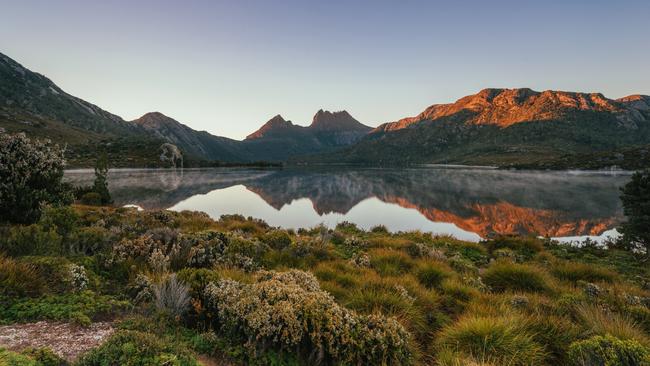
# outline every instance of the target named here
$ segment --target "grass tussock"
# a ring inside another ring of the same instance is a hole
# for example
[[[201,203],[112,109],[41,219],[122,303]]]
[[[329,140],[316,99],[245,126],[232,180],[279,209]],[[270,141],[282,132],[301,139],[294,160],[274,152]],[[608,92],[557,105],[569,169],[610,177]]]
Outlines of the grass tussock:
[[[505,261],[496,262],[486,269],[482,276],[483,282],[494,291],[498,292],[509,291],[540,292],[548,291],[550,288],[547,277],[543,271],[533,266],[529,265],[517,264]]]

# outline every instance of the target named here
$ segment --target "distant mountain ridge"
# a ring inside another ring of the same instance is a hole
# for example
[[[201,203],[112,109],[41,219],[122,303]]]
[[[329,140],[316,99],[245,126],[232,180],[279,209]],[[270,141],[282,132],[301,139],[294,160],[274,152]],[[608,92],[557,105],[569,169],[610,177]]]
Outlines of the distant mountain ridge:
[[[449,104],[436,104],[429,107],[417,116],[404,118],[398,121],[380,125],[372,132],[387,132],[406,128],[423,121],[432,121],[443,118],[455,118],[467,124],[490,124],[502,127],[507,127],[517,123],[533,121],[555,120],[566,118],[568,113],[575,111],[607,112],[614,114],[620,123],[630,126],[637,122],[643,122],[649,119],[650,111],[650,96],[634,95],[614,100],[606,98],[601,93],[580,93],[548,90],[540,93],[527,88],[520,89],[485,89],[476,94],[467,96]]]
[[[159,112],[152,112],[130,122],[95,105],[68,94],[46,77],[29,70],[7,56],[0,54],[0,133],[22,132],[37,138],[48,138],[67,146],[68,159],[76,166],[91,166],[99,151],[107,151],[110,159],[121,166],[159,166],[159,147],[166,142],[177,145],[192,161],[211,161],[236,162],[268,161],[313,164],[347,163],[377,165],[401,165],[431,163],[473,164],[512,167],[564,169],[570,168],[622,166],[634,169],[650,165],[650,96],[636,94],[617,99],[609,99],[599,93],[583,93],[547,90],[540,92],[526,88],[514,89],[485,89],[449,104],[434,104],[416,116],[385,123],[374,129],[359,122],[346,111],[317,111],[309,126],[295,125],[278,114],[241,141],[213,135],[205,131],[197,131]]]
[[[372,128],[361,123],[355,119],[346,111],[331,112],[320,109],[314,116],[309,126],[300,126],[286,120],[280,115],[275,116],[264,124],[261,128],[249,135],[242,143],[251,156],[262,156],[270,160],[286,160],[294,156],[326,152],[355,143],[370,132]]]
[[[335,152],[294,159],[302,163],[345,163],[378,165],[409,164],[451,164],[492,165],[502,167],[517,167],[570,168],[584,166],[588,154],[597,154],[603,159],[602,164],[589,162],[588,167],[617,165],[616,162],[629,163],[630,158],[618,157],[618,151],[624,150],[644,162],[650,160],[650,155],[647,151],[650,144],[650,96],[634,95],[614,100],[597,93],[579,93],[556,91],[539,92],[525,89],[485,89],[476,94],[464,97],[453,103],[432,105],[416,116],[381,125],[355,144]]]
[[[0,53],[0,132],[23,132],[35,138],[49,138],[68,147],[68,158],[73,161],[73,165],[90,165],[99,151],[106,151],[116,164],[156,166],[158,162],[158,148],[164,142],[175,144],[187,155],[196,160],[213,160],[227,162],[282,161],[295,154],[309,154],[328,151],[354,142],[372,129],[353,119],[347,112],[328,112],[321,110],[314,116],[313,126],[305,127],[294,125],[278,115],[244,141],[239,141],[196,130],[159,112],[148,113],[137,119],[129,122],[90,103],[68,94],[46,77],[29,70],[7,56]]]

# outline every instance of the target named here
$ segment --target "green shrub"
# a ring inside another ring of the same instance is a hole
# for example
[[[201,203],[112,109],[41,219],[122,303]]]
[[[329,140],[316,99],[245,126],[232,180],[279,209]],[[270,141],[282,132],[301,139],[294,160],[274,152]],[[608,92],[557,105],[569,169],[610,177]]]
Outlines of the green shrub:
[[[191,366],[198,365],[192,353],[187,349],[155,335],[136,331],[132,331],[120,330],[113,335],[101,346],[88,352],[76,364],[80,366],[128,365],[129,366],[160,365]]]
[[[538,269],[530,266],[500,261],[493,264],[484,272],[482,276],[483,282],[493,290],[498,292],[509,291],[526,291],[537,292],[549,290],[544,274]]]
[[[633,340],[622,340],[609,335],[604,336],[597,336],[584,340],[572,343],[569,348],[569,358],[573,365],[580,366],[602,365],[605,366],[625,366],[650,365],[650,349]]]
[[[485,242],[485,247],[489,250],[490,254],[499,249],[510,249],[523,256],[529,259],[533,257],[537,253],[544,249],[543,241],[537,238],[531,237],[524,238],[520,237],[502,236]]]
[[[0,365],[3,366],[42,366],[31,358],[25,355],[13,352],[0,347]]]
[[[0,239],[1,240],[0,250],[11,256],[61,254],[62,252],[62,237],[53,229],[45,230],[39,223],[26,226],[12,226],[8,233],[8,237]]]
[[[378,234],[388,234],[389,232],[388,228],[384,225],[376,225],[370,229],[370,232]]]
[[[84,291],[79,293],[74,293],[62,295],[47,295],[39,298],[29,299],[21,299],[1,297],[0,301],[3,305],[0,309],[0,322],[10,323],[17,322],[23,322],[39,320],[49,320],[66,321],[76,319],[81,319],[80,315],[82,314],[91,319],[95,316],[109,314],[115,314],[130,308],[129,302],[119,301],[107,295],[98,295],[91,291]]]
[[[79,225],[79,216],[75,210],[69,206],[59,207],[45,206],[43,210],[39,223],[46,230],[55,230],[64,240],[69,238],[72,233],[76,230]]]
[[[20,353],[27,356],[36,361],[39,366],[65,366],[69,363],[54,353],[51,349],[47,348],[27,348]]]
[[[476,317],[468,316],[446,327],[439,333],[437,344],[440,349],[451,351],[460,358],[483,360],[488,360],[498,365],[526,366],[543,364],[546,354],[542,346],[535,342],[534,337],[522,327],[521,319],[510,317]]]
[[[261,241],[266,244],[272,248],[277,250],[281,250],[287,248],[292,242],[291,238],[288,233],[284,230],[272,230],[263,235]]]
[[[5,221],[28,224],[37,221],[41,214],[41,208],[43,204],[64,205],[71,203],[73,198],[71,185],[62,182],[65,163],[63,150],[48,140],[42,141],[36,140],[32,141],[23,134],[10,135],[3,133],[0,137],[0,197],[0,221]]]
[[[96,206],[101,206],[102,204],[102,198],[100,194],[95,192],[88,192],[83,194],[80,198],[80,203],[85,205]]]
[[[594,282],[606,282],[610,283],[616,280],[618,277],[616,273],[610,270],[598,266],[576,262],[569,262],[565,263],[559,264],[552,268],[551,273],[556,277],[562,280],[570,281],[576,283],[579,281]]]
[[[419,283],[428,288],[432,288],[441,286],[442,281],[449,277],[453,273],[450,268],[445,268],[442,264],[436,263],[426,262],[426,263],[419,265],[416,271],[415,275]]]
[[[11,258],[0,255],[0,296],[20,297],[29,296],[38,296],[44,293],[46,289],[46,283],[39,273],[35,266],[30,264],[21,262]]]
[[[108,249],[113,235],[105,228],[94,226],[90,227],[83,227],[74,232],[65,244],[68,249],[68,253],[73,254],[80,254],[90,256],[100,253]]]
[[[330,295],[322,291],[315,277],[310,273],[293,270],[288,272],[261,272],[256,275],[258,281],[249,285],[231,280],[223,280],[207,286],[206,293],[210,306],[218,315],[220,329],[244,340],[255,340],[253,347],[265,344],[296,353],[305,360],[315,354],[320,354],[324,361],[347,364],[408,364],[412,362],[412,355],[409,347],[410,335],[396,320],[376,315],[361,316],[338,305]]]
[[[454,242],[453,244],[449,244],[448,249],[451,253],[455,253],[463,258],[468,260],[475,264],[482,264],[487,262],[487,250],[485,246],[480,243],[462,242]]]

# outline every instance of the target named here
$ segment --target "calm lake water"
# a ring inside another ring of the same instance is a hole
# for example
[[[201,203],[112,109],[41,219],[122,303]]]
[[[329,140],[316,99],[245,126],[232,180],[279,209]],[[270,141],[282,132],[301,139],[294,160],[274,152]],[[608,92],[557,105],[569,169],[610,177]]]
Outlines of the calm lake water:
[[[610,235],[623,218],[618,189],[629,179],[629,173],[585,172],[539,172],[454,168],[378,169],[329,168],[325,169],[256,169],[112,170],[109,174],[109,188],[116,205],[135,205],[144,209],[199,210],[217,219],[224,214],[239,214],[263,219],[271,225],[289,228],[312,227],[321,223],[331,227],[342,221],[352,222],[366,229],[381,224],[393,231],[421,230],[438,234],[449,234],[461,239],[476,241],[494,234],[529,234],[574,239],[588,236],[601,238]],[[66,172],[66,179],[78,185],[92,183],[94,176],[92,170],[72,170]]]

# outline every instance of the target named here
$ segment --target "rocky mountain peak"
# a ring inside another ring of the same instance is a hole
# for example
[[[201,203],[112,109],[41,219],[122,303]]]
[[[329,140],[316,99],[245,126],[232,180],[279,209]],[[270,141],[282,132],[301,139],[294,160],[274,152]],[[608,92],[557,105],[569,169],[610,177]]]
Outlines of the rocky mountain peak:
[[[372,128],[364,125],[354,118],[345,110],[333,112],[327,111],[320,109],[314,116],[311,124],[308,128],[319,131],[368,131]]]
[[[286,120],[279,114],[270,119],[259,129],[246,137],[247,140],[257,139],[262,138],[270,134],[273,134],[277,132],[287,130],[295,127],[291,121]]]

